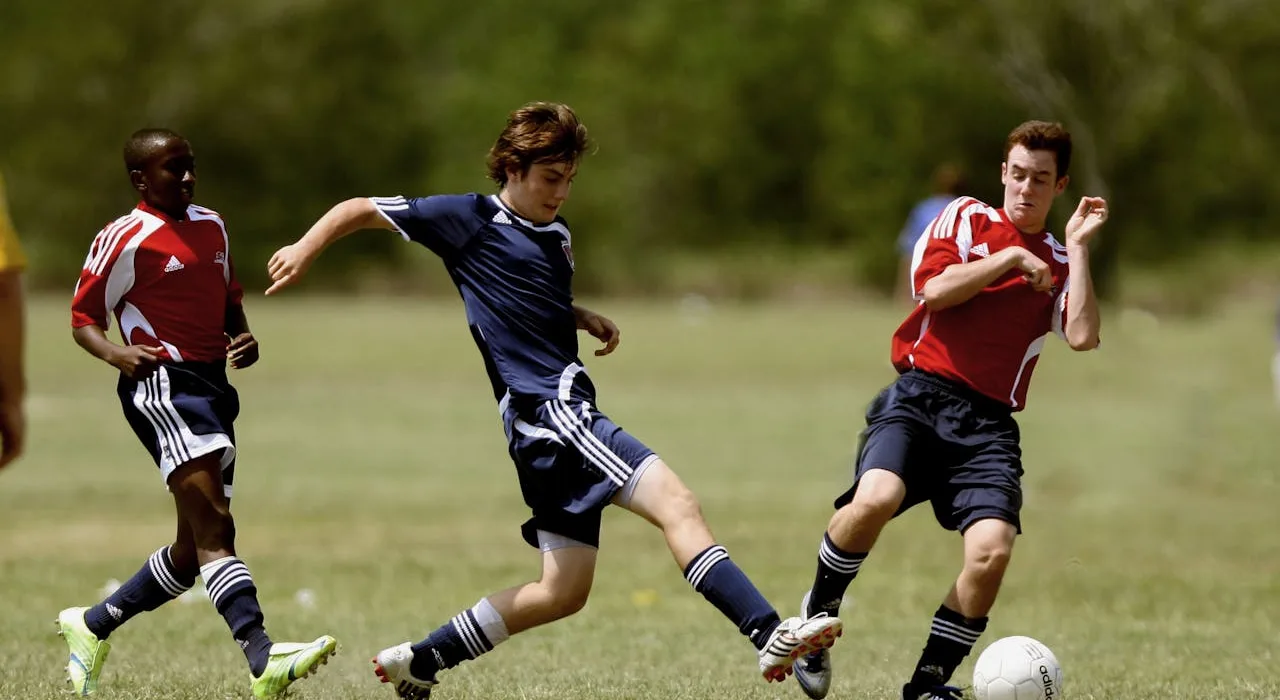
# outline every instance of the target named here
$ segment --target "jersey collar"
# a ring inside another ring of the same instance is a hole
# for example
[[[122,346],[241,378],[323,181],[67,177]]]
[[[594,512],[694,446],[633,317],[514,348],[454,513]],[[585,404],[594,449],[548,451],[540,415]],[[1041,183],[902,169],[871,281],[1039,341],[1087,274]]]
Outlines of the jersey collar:
[[[490,201],[523,227],[539,232],[554,232],[563,235],[566,239],[570,238],[570,233],[563,220],[559,218],[548,224],[536,224],[518,214],[504,203],[498,195],[488,195]]]

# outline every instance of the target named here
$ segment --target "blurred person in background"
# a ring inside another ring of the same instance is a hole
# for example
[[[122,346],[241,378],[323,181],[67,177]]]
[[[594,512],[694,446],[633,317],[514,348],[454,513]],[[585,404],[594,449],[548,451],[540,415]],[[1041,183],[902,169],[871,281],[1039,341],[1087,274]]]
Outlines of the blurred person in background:
[[[898,237],[897,248],[900,261],[894,298],[904,298],[914,303],[910,280],[910,272],[913,254],[917,240],[925,229],[966,187],[960,167],[952,163],[942,163],[933,172],[933,194],[916,204],[911,211]],[[905,297],[898,296],[905,293]]]
[[[7,466],[20,456],[24,448],[26,430],[24,408],[26,387],[24,364],[24,348],[25,338],[22,275],[26,262],[9,215],[3,179],[0,175],[0,468]]]

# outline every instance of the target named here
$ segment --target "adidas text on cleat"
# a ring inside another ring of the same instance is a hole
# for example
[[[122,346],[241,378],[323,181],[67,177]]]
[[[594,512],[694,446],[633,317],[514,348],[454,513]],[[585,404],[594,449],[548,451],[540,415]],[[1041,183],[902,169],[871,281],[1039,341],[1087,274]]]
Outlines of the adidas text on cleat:
[[[782,621],[759,652],[759,668],[766,681],[782,681],[793,672],[793,663],[801,657],[831,647],[843,631],[841,619],[821,614],[807,620],[795,616]]]
[[[87,608],[76,607],[61,610],[56,621],[57,632],[68,645],[69,659],[66,668],[68,681],[76,695],[87,696],[96,691],[101,671],[111,648],[107,641],[98,639],[88,628],[84,620],[84,614]]]
[[[794,673],[797,681],[807,696],[813,700],[820,700],[828,694],[832,678],[829,649],[824,648],[819,651],[805,655],[795,661],[793,665]],[[800,615],[802,619],[807,618],[808,605],[811,593],[807,592],[802,600]]]
[[[310,643],[275,643],[270,647],[268,664],[260,676],[251,676],[251,688],[255,697],[260,698],[270,697],[280,693],[294,682],[315,672],[320,665],[327,664],[328,660],[337,650],[337,640],[325,634]]]
[[[409,641],[396,646],[383,650],[373,660],[375,673],[381,682],[392,684],[399,698],[406,700],[426,700],[430,697],[432,688],[437,682],[433,679],[424,680],[414,677],[410,671],[410,665],[414,655]]]

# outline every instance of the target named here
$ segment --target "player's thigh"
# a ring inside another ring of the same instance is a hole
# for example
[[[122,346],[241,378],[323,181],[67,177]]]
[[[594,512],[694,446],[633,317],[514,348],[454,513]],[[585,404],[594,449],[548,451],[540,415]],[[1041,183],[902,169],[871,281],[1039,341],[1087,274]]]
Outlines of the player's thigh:
[[[211,453],[187,462],[175,468],[168,478],[168,485],[174,499],[179,518],[188,522],[195,532],[203,526],[230,519],[229,499],[226,497],[221,453]]]
[[[961,450],[955,462],[947,466],[944,483],[940,485],[933,499],[935,514],[943,527],[965,533],[973,524],[986,519],[994,519],[1010,524],[1015,533],[1021,532],[1020,513],[1023,505],[1021,452],[1016,431],[992,431],[985,442],[974,448]]]
[[[553,594],[556,598],[585,600],[592,588],[598,553],[597,548],[578,543],[543,551],[541,581]]]
[[[646,464],[643,470],[638,471],[614,498],[613,503],[642,517],[654,525],[661,527],[684,521],[702,519],[700,505],[695,495],[663,460],[655,457]]]
[[[860,435],[852,486],[834,502],[837,509],[853,502],[880,509],[888,509],[898,514],[929,498],[930,492],[928,474],[935,440],[931,429],[914,418],[900,415],[889,415],[874,419]]]

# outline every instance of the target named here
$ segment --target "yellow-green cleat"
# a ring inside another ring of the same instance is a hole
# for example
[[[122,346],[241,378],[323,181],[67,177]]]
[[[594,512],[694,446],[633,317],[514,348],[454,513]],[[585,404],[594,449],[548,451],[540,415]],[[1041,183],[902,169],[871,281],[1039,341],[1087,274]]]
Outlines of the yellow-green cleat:
[[[276,643],[271,646],[267,666],[260,676],[251,676],[251,686],[254,696],[258,698],[271,697],[285,690],[295,681],[315,672],[319,666],[327,663],[329,658],[337,651],[337,641],[333,636],[324,635],[309,643]]]
[[[84,620],[85,606],[65,609],[60,612],[56,621],[58,633],[69,646],[69,660],[66,668],[69,682],[77,695],[87,696],[96,691],[101,671],[111,648],[107,641],[98,639],[88,628]]]

